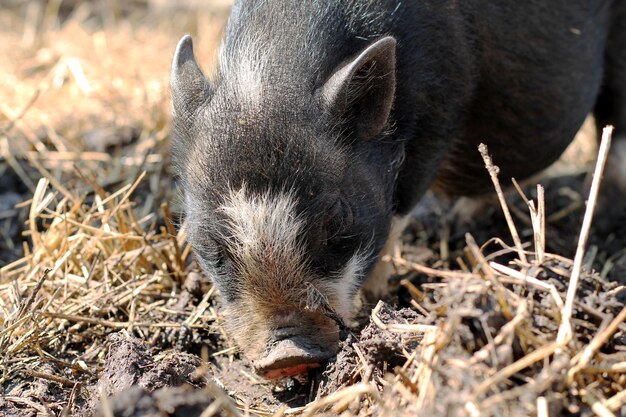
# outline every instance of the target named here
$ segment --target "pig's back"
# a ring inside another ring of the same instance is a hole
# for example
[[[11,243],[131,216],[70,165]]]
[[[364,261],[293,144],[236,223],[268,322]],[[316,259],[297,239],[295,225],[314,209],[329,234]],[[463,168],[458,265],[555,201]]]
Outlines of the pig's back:
[[[481,142],[486,143],[501,171],[500,178],[508,181],[512,176],[520,180],[546,167],[557,159],[570,142],[594,105],[602,79],[603,51],[608,23],[609,1],[554,0],[547,2],[536,0],[512,2],[497,2],[477,0],[470,7],[466,2],[466,17],[472,26],[479,70],[478,82],[466,119],[438,173],[436,187],[450,194],[476,194],[491,190],[491,184],[477,149]]]

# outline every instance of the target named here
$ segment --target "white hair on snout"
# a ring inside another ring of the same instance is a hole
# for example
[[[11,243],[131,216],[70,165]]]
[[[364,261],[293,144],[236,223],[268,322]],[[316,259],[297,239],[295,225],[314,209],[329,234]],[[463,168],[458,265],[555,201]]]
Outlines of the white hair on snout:
[[[219,209],[224,216],[220,240],[224,241],[233,264],[231,283],[240,296],[236,300],[227,304],[227,319],[225,324],[237,343],[251,359],[261,357],[272,341],[274,329],[284,326],[299,326],[303,335],[315,335],[316,340],[324,346],[336,343],[339,331],[327,306],[345,322],[352,318],[354,297],[360,285],[366,266],[371,255],[371,245],[357,251],[335,276],[319,279],[311,269],[306,243],[303,236],[306,231],[306,219],[298,213],[295,193],[289,191],[254,194],[243,188],[228,191]]]
[[[268,304],[275,307],[281,302],[304,307],[308,291],[309,285],[313,285],[321,292],[338,315],[347,321],[352,315],[353,299],[360,286],[368,261],[371,256],[371,245],[367,245],[354,253],[337,275],[328,279],[311,281],[314,277],[309,269],[309,261],[302,237],[305,227],[305,221],[296,211],[297,201],[293,192],[269,193],[254,196],[243,187],[237,190],[230,190],[219,210],[225,214],[225,231],[222,237],[226,244],[235,264],[237,278],[234,282],[243,298],[253,303]]]
[[[306,251],[301,238],[304,227],[304,221],[296,212],[296,197],[290,192],[273,193],[267,192],[260,195],[249,194],[244,187],[238,190],[230,190],[219,210],[225,214],[225,231],[222,237],[235,263],[239,278],[236,283],[243,295],[252,296],[255,300],[272,302],[279,301],[297,300],[305,289],[307,262]]]
[[[350,258],[342,270],[340,275],[330,282],[328,290],[330,297],[330,301],[337,314],[345,321],[349,321],[353,315],[354,305],[353,307],[354,298],[361,285],[367,264],[371,254],[371,250],[359,250]]]

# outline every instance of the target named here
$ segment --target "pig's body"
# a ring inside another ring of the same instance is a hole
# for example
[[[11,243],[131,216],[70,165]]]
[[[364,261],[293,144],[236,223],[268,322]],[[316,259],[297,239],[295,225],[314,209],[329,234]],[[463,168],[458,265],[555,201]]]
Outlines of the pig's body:
[[[333,353],[337,339],[336,315],[349,318],[352,299],[388,238],[392,214],[406,214],[432,184],[449,194],[477,194],[489,190],[489,181],[476,148],[481,141],[487,143],[505,178],[530,176],[558,158],[595,104],[603,82],[609,87],[598,103],[601,122],[614,122],[619,136],[626,127],[626,54],[622,50],[626,37],[623,20],[625,5],[610,1],[566,0],[510,2],[499,4],[485,0],[447,1],[239,1],[234,6],[221,51],[219,69],[209,83],[195,64],[189,37],[179,43],[171,73],[176,142],[174,154],[185,191],[191,243],[202,266],[226,298],[229,324],[237,342],[267,376],[289,375],[312,367]]]

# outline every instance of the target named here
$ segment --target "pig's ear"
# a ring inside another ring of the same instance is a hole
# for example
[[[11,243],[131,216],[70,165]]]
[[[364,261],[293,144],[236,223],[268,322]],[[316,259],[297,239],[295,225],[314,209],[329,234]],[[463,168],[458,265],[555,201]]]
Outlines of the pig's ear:
[[[322,100],[327,110],[340,117],[348,117],[353,126],[358,137],[365,139],[371,139],[378,135],[386,126],[394,100],[396,81],[395,73],[396,65],[396,40],[392,37],[385,37],[370,45],[351,61],[337,69],[322,88]]]
[[[170,79],[172,99],[172,108],[174,115],[184,115],[188,117],[206,100],[210,93],[209,85],[207,80],[196,62],[193,51],[192,39],[190,35],[185,35],[178,43],[174,56],[171,71]]]

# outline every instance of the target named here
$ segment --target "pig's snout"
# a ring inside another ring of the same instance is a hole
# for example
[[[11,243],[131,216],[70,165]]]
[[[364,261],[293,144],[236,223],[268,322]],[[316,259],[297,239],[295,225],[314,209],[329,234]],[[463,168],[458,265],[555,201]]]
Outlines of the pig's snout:
[[[276,330],[274,334],[275,338],[275,342],[270,346],[265,355],[254,363],[255,367],[257,373],[269,379],[273,379],[300,374],[314,368],[320,367],[322,364],[335,355],[334,347],[323,345],[314,341],[309,337],[298,334],[298,329],[294,327],[284,327]]]

